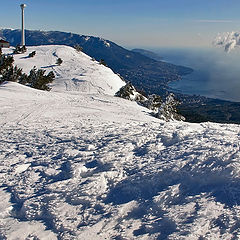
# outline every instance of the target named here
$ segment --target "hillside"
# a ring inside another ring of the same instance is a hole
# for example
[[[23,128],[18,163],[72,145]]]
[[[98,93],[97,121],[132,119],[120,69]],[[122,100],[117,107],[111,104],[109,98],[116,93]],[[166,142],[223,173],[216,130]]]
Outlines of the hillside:
[[[99,93],[113,95],[125,84],[120,78],[120,77],[113,73],[111,69],[99,64],[99,63],[87,55],[72,48],[67,46],[55,46],[57,45],[51,47],[47,46],[29,47],[25,54],[14,55],[15,63],[18,67],[22,68],[25,73],[29,73],[31,69],[35,66],[42,69],[46,70],[47,72],[52,71],[55,73],[56,79],[51,87],[53,88],[53,91],[70,91],[85,92],[90,94]],[[29,53],[34,52],[32,51],[36,51],[36,56],[32,58],[28,58]],[[62,58],[63,62],[60,67],[56,63],[58,58]],[[4,49],[6,53],[10,53],[14,50],[11,48],[9,49]]]
[[[135,48],[137,49],[132,49],[133,52],[136,52],[141,54],[150,58],[158,61],[162,61],[163,59],[160,55],[148,50],[142,49]]]
[[[183,75],[191,73],[192,69],[163,62],[154,60],[143,55],[126,49],[108,40],[97,37],[80,35],[76,34],[56,31],[40,31],[26,30],[26,44],[29,45],[50,45],[48,44],[57,45],[56,44],[72,46],[78,44],[82,46],[85,53],[99,61],[100,59],[104,59],[107,64],[113,71],[122,75],[126,80],[131,82],[139,89],[143,90],[148,93],[158,93],[156,94],[164,93],[166,88],[166,84],[170,81],[178,80]],[[4,38],[10,42],[13,47],[20,43],[20,36],[21,38],[20,30],[0,29],[0,37]]]
[[[22,239],[60,240],[75,239],[138,239],[142,240],[165,239],[187,239],[191,240],[206,239],[213,240],[240,239],[239,221],[240,215],[240,164],[239,160],[240,126],[209,123],[195,124],[174,121],[167,122],[151,117],[147,109],[140,106],[134,102],[114,97],[113,92],[123,84],[120,78],[109,69],[99,64],[83,53],[77,53],[72,48],[64,46],[40,46],[30,48],[25,55],[15,55],[15,61],[26,73],[33,65],[48,70],[53,70],[57,76],[51,92],[44,92],[11,82],[6,82],[0,86],[0,138],[1,144],[0,163],[0,238],[9,240]],[[62,66],[55,66],[56,57],[60,57],[64,60]],[[36,50],[36,57],[26,58],[29,52]]]
[[[151,59],[151,57],[156,58],[152,54],[148,52],[148,57],[142,55],[147,51],[140,49],[141,53],[127,50],[110,41],[101,38],[90,36],[86,36],[70,33],[55,31],[32,31],[26,30],[26,40],[28,45],[33,45],[60,44],[72,46],[79,43],[83,48],[84,52],[98,60],[103,59],[116,73],[120,73],[126,80],[132,82],[136,88],[148,94],[152,94],[155,93],[164,96],[169,90],[167,84],[168,82],[180,79],[182,75],[191,73],[193,69],[191,69],[162,62],[157,59]],[[176,93],[177,98],[182,101],[181,114],[184,115],[187,121],[194,122],[210,121],[224,123],[240,123],[240,117],[238,113],[239,103],[228,102],[226,101],[200,97],[201,96],[192,96]],[[14,46],[20,43],[20,30],[6,29],[0,29],[0,36],[6,39]]]

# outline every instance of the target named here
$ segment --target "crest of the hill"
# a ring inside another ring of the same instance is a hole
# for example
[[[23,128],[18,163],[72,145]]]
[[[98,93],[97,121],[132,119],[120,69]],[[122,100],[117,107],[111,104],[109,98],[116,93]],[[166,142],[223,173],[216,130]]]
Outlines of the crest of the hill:
[[[72,47],[56,45],[51,45],[49,46],[39,46],[27,47],[27,51],[23,54],[14,54],[14,64],[23,69],[23,72],[27,74],[34,68],[46,70],[47,73],[53,71],[56,77],[51,86],[52,90],[60,92],[67,91],[73,91],[91,94],[103,94],[114,95],[125,83],[122,79],[109,68],[101,64],[82,52],[77,51]],[[14,51],[11,47],[10,49],[4,49],[6,54],[10,54]],[[35,52],[34,58],[28,56],[33,52]],[[61,65],[57,64],[58,58],[62,61]]]
[[[120,74],[128,81],[129,81],[139,89],[144,91],[148,94],[161,94],[166,92],[166,86],[168,82],[180,79],[181,75],[192,73],[192,69],[163,62],[154,60],[136,52],[130,51],[122,47],[111,41],[97,37],[80,35],[76,34],[57,31],[40,31],[26,30],[26,43],[29,45],[36,45],[61,44],[72,46],[79,44],[85,53],[99,61],[103,59],[110,68],[115,72]],[[0,32],[0,36],[9,41],[14,46],[21,42],[21,37],[20,30],[2,29]]]

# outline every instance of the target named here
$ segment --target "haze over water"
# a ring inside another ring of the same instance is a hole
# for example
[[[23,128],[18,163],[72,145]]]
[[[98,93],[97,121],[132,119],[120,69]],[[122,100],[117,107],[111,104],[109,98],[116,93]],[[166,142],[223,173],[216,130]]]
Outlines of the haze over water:
[[[240,50],[236,49],[228,54],[221,48],[215,48],[193,49],[187,48],[183,49],[170,49],[164,48],[162,49],[155,49],[154,52],[158,53],[163,59],[165,61],[179,65],[190,67],[195,70],[193,73],[183,77],[182,80],[170,83],[168,86],[177,91],[188,94],[194,94],[208,97],[240,102]]]

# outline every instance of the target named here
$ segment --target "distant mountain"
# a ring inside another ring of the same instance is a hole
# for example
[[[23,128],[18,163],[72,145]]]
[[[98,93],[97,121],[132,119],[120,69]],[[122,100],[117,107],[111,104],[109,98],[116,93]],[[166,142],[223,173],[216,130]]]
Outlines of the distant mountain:
[[[84,52],[97,60],[104,59],[108,66],[121,75],[125,80],[129,81],[137,87],[138,89],[143,90],[148,94],[152,93],[161,94],[165,93],[168,82],[180,79],[182,75],[191,73],[193,70],[189,68],[175,65],[155,60],[145,56],[137,52],[130,51],[110,41],[97,37],[80,35],[76,34],[56,31],[34,31],[26,30],[26,44],[29,45],[57,45],[55,44],[73,46],[77,44],[82,46]],[[10,42],[14,47],[21,42],[21,37],[20,30],[4,29],[0,29],[0,36]]]
[[[139,53],[145,56],[155,60],[158,61],[160,61],[164,59],[159,55],[151,51],[143,49],[141,49],[135,48],[137,49],[132,49],[133,52]]]

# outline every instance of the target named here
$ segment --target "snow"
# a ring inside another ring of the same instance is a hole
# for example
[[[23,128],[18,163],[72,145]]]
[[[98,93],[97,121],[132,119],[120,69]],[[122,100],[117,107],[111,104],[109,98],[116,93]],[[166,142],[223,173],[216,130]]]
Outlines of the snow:
[[[13,30],[11,31],[16,30],[17,30],[17,29],[6,27],[1,27],[0,25],[0,30],[6,30],[4,29],[9,30]]]
[[[20,164],[16,167],[15,172],[16,174],[21,173],[27,170],[30,165],[31,167],[31,164],[21,164],[23,165]]]
[[[93,59],[82,52],[78,52],[74,49],[70,47],[66,46],[55,46],[51,47],[47,46],[40,46],[36,47],[28,47],[27,53],[14,56],[17,67],[23,68],[23,72],[29,73],[31,69],[35,66],[38,68],[42,68],[48,72],[52,71],[56,74],[56,79],[52,87],[54,91],[63,92],[68,91],[83,92],[91,94],[106,94],[113,95],[125,84],[118,75],[114,74],[111,69],[99,64],[97,61],[93,61]],[[56,62],[58,58],[62,58],[63,62],[61,66],[57,66]],[[32,51],[36,51],[36,56],[32,58],[28,58],[29,53],[34,52]],[[8,50],[4,50],[5,53],[11,53],[13,49],[11,48]]]
[[[111,47],[111,44],[105,40],[104,43],[105,46],[107,47]]]
[[[105,47],[111,47],[111,44],[106,40],[102,38],[99,39],[103,42],[103,43]]]
[[[138,239],[142,240],[155,239],[240,239],[239,221],[240,217],[240,125],[208,123],[196,124],[175,121],[167,122],[151,117],[149,110],[129,101],[112,96],[115,89],[123,84],[111,70],[99,64],[86,55],[77,53],[71,48],[63,46],[29,47],[29,52],[36,50],[37,54],[34,58],[23,58],[29,54],[15,56],[16,64],[28,72],[34,64],[39,68],[54,65],[57,57],[62,57],[63,65],[44,68],[48,71],[52,70],[58,75],[51,92],[46,92],[33,89],[11,82],[7,82],[0,86],[0,139],[1,143],[0,160],[0,239]],[[85,79],[73,85],[74,78]],[[87,88],[86,83],[92,87]]]

